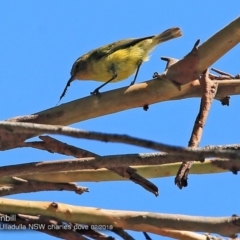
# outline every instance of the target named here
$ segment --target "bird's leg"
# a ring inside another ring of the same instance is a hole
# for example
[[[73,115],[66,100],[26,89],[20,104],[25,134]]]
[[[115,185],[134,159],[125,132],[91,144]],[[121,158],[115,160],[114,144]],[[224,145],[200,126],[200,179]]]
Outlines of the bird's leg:
[[[97,95],[101,94],[99,92],[100,89],[112,81],[117,78],[118,75],[115,69],[114,64],[110,70],[112,73],[112,78],[104,83],[104,84],[101,85],[92,92],[89,93],[92,95]]]
[[[137,78],[138,73],[142,63],[142,61],[140,61],[138,65],[136,73],[134,77],[134,80],[131,82],[130,86],[134,84]]]

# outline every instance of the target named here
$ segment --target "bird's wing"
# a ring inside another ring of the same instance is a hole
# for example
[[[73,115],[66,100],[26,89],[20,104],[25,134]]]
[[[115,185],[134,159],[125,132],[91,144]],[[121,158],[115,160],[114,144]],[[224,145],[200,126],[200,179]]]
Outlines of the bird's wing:
[[[98,59],[98,60],[109,55],[114,52],[121,49],[125,49],[130,47],[146,39],[150,39],[154,37],[155,36],[151,36],[147,37],[141,38],[136,38],[121,40],[104,46],[98,49],[96,49],[90,52],[91,57],[95,58],[93,59]]]

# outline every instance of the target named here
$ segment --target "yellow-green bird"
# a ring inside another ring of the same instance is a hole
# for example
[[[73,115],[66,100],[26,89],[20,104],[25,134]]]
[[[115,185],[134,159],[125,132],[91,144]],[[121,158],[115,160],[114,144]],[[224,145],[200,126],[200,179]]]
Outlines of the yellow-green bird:
[[[104,83],[94,90],[91,94],[99,94],[99,89],[111,82],[115,82],[123,80],[135,73],[134,79],[131,83],[132,86],[135,83],[141,64],[149,59],[148,54],[159,44],[166,41],[182,36],[180,28],[175,27],[167,30],[157,35],[148,37],[127,39],[121,40],[101,47],[91,51],[78,58],[74,63],[71,70],[71,76],[61,96],[59,102],[65,94],[70,84],[73,80],[90,80],[99,81]]]

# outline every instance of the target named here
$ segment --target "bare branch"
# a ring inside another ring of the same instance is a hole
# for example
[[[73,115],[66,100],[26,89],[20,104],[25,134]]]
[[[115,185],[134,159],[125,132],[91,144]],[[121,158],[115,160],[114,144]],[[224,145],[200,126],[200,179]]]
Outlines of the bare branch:
[[[45,173],[61,171],[68,171],[77,170],[106,168],[117,167],[128,167],[129,164],[133,165],[154,165],[168,162],[174,162],[179,161],[179,156],[172,156],[168,159],[165,158],[166,154],[161,154],[155,153],[157,154],[146,154],[148,155],[137,154],[117,155],[111,156],[86,158],[82,158],[75,160],[63,160],[40,162],[34,162],[22,164],[5,166],[0,167],[0,178],[4,177],[28,175],[39,173]]]
[[[188,231],[179,230],[165,229],[160,229],[161,233],[160,235],[171,238],[179,240],[223,240],[223,238],[215,237],[209,234],[201,234]]]
[[[23,167],[25,174],[20,177],[29,180],[34,180],[48,182],[73,182],[84,181],[88,182],[105,181],[117,181],[125,179],[104,169],[96,170],[90,170],[91,169],[102,168],[106,166],[111,167],[111,163],[116,167],[126,167],[129,165],[134,167],[140,175],[149,178],[156,178],[170,176],[174,176],[181,165],[177,162],[190,160],[182,155],[171,155],[164,153],[147,153],[145,154],[133,154],[109,156],[94,159],[88,158],[83,161],[79,160],[79,166],[75,165],[73,170],[67,172],[68,166],[67,169],[65,163],[60,163],[66,171],[57,170],[53,172],[47,173],[47,171],[42,168],[43,172],[36,174],[31,174],[31,169],[35,166],[30,166],[29,172],[27,166]],[[192,168],[191,173],[195,174],[218,173],[229,171],[232,171],[235,175],[240,169],[240,163],[238,159],[232,160],[215,158],[210,160],[208,160],[203,163],[195,163],[195,167]],[[206,146],[205,149],[218,150],[240,150],[240,145],[236,144],[231,145]],[[1,169],[0,174],[6,174],[12,176],[18,176],[21,172],[21,168],[13,170],[10,165],[9,170]],[[0,185],[10,185],[15,184],[11,177],[0,177]],[[52,169],[58,169],[56,165],[54,167],[55,162],[51,162],[52,166]],[[76,170],[84,168],[88,170]],[[197,161],[201,161],[201,159],[194,159]],[[76,161],[74,158],[69,161]],[[45,166],[47,170],[49,168]],[[49,171],[52,171],[50,167]],[[36,168],[34,171],[38,171]],[[60,165],[59,169],[61,169]]]
[[[125,231],[121,228],[118,228],[114,227],[111,231],[120,236],[122,239],[127,240],[136,240],[132,237]]]
[[[63,182],[76,181],[74,182],[83,181],[88,182],[111,181],[122,181],[126,179],[119,176],[114,173],[109,171],[106,169],[100,169],[98,170],[86,170],[64,171],[48,173],[44,173],[29,175],[22,175],[26,179],[30,179],[42,181],[57,182]],[[240,169],[240,161],[231,160],[223,159],[210,159],[212,160],[207,160],[203,163],[195,163],[191,169],[191,174],[198,174],[196,175],[206,174],[223,173],[229,171],[233,172],[235,175]],[[138,173],[146,178],[157,178],[175,176],[181,164],[182,163],[176,163],[160,165],[147,165],[147,163],[142,166],[134,166]],[[0,183],[11,184],[10,178],[1,178]]]
[[[208,113],[209,113],[212,102],[216,94],[218,86],[209,79],[209,73],[207,69],[202,76],[200,80],[200,83],[202,87],[202,93],[203,95],[201,100],[199,112],[196,118],[195,122],[191,136],[188,146],[192,148],[197,148],[200,142],[202,135],[203,129],[207,119]],[[193,163],[193,161],[184,161],[179,169],[175,179],[175,184],[181,189],[187,186],[187,180],[189,171]]]
[[[201,97],[201,92],[200,87],[198,82],[192,82],[181,87],[181,92],[173,85],[171,81],[167,81],[165,77],[161,80],[158,79],[134,85],[130,87],[126,87],[103,93],[101,98],[96,98],[96,96],[90,96],[53,108],[33,114],[29,116],[25,116],[9,119],[7,121],[17,121],[59,125],[69,125],[81,121],[129,109],[152,104],[163,101],[193,97]],[[197,73],[201,73],[232,48],[240,41],[239,29],[240,27],[240,16],[227,26],[218,32],[201,45],[198,50],[199,54]],[[240,81],[220,81],[218,92],[216,99],[222,98],[228,95],[236,95],[240,93],[239,84],[240,86]],[[7,136],[2,136],[2,149],[7,146]],[[146,101],[146,95],[148,96]]]
[[[101,157],[84,158],[67,160],[48,161],[42,162],[32,162],[23,164],[13,165],[6,166],[0,167],[0,178],[4,177],[19,176],[29,175],[40,173],[48,173],[60,171],[69,171],[91,169],[95,169],[117,167],[125,167],[127,172],[132,171],[128,169],[128,165],[134,166],[155,165],[174,163],[181,161],[186,161],[186,157],[178,155],[171,155],[163,153],[151,153],[149,154],[136,154],[116,155],[112,155]],[[228,163],[231,167],[235,162],[235,166],[237,169],[238,160],[237,158],[234,162]],[[199,159],[194,159],[197,161],[203,161],[200,157]],[[130,175],[135,174],[135,169],[134,172],[128,174]]]
[[[4,196],[21,193],[25,193],[43,191],[51,191],[55,190],[61,191],[65,190],[66,191],[73,191],[78,194],[81,194],[85,192],[89,192],[88,188],[79,186],[73,183],[57,183],[45,182],[30,180],[26,180],[15,177],[13,177],[14,183],[13,185],[9,186],[1,186],[0,189],[0,196]]]
[[[211,37],[199,47],[199,59],[198,72],[201,73],[206,69],[210,67],[214,62],[220,58],[240,42],[240,36],[239,32],[240,26],[240,16],[233,21],[229,24],[223,28]]]
[[[77,159],[40,162],[35,162],[23,164],[6,166],[0,167],[0,185],[7,185],[15,183],[6,177],[17,176],[29,180],[33,180],[53,182],[93,181],[123,180],[122,176],[117,178],[115,174],[111,174],[105,170],[95,171],[80,171],[78,170],[95,169],[117,167],[122,167],[128,169],[128,165],[133,166],[140,166],[138,167],[134,167],[140,175],[150,178],[169,176],[175,175],[179,166],[179,161],[185,161],[189,159],[181,155],[172,155],[164,153],[150,153],[148,154],[136,154],[116,155],[93,158],[87,158]],[[240,170],[240,163],[238,159],[232,160],[215,158],[205,162],[202,166],[198,166],[195,171],[193,168],[193,173],[208,173],[210,172],[215,173],[222,172],[227,170],[235,173]],[[221,149],[234,149],[238,151],[240,145],[228,145],[224,146],[207,146],[206,149],[216,150]],[[200,161],[203,159],[199,158],[194,161]]]
[[[170,80],[179,85],[183,85],[188,83],[199,78],[200,74],[197,70],[199,62],[199,54],[198,47],[197,47],[200,41],[201,40],[197,40],[193,47],[193,49],[182,59],[169,66],[164,73],[166,76],[166,78]],[[181,90],[181,89],[182,88],[178,89]]]
[[[63,227],[63,224],[57,221],[52,220],[45,217],[31,216],[24,215],[20,214],[16,215],[16,219],[13,220],[15,221],[4,221],[6,215],[2,214],[0,214],[1,218],[1,222],[7,224],[11,224],[15,226],[19,226],[20,229],[25,229],[23,228],[29,229],[32,224],[38,224],[38,226],[42,226],[44,227],[40,227],[33,229],[33,230],[51,235],[52,236],[63,239],[82,240],[89,240],[89,239],[83,236],[72,229],[67,227],[68,226]],[[7,226],[8,225],[4,225],[3,224],[2,229],[8,229]]]
[[[228,237],[234,237],[238,233],[240,233],[240,217],[234,215],[231,217],[203,217],[172,214],[155,214],[157,213],[127,211],[109,210],[79,206],[76,206],[53,202],[39,202],[35,201],[33,202],[3,198],[1,198],[1,213],[7,213],[16,214],[18,213],[30,215],[45,215],[51,218],[57,218],[59,221],[77,223],[89,225],[94,224],[103,224],[114,227],[137,231],[152,232],[150,233],[161,234],[160,229],[166,229],[179,230],[216,233]],[[71,214],[67,213],[71,212]]]
[[[37,144],[33,143],[25,143],[26,146],[31,146],[43,149],[45,149],[51,152],[55,152],[67,155],[70,155],[75,157],[78,158],[85,156],[90,156],[95,157],[100,156],[96,154],[74,146],[66,144],[48,136],[40,136],[39,138],[45,141],[41,144],[39,141]],[[157,186],[152,183],[148,180],[139,175],[136,171],[136,170],[128,166],[124,167],[118,166],[113,166],[111,167],[105,167],[108,169],[118,174],[122,177],[124,177],[143,187],[143,188],[152,193],[156,196],[158,196],[158,190]]]
[[[239,159],[239,153],[235,151],[227,150],[216,150],[198,149],[194,149],[175,146],[171,146],[166,144],[156,142],[128,136],[129,135],[111,134],[106,134],[95,132],[90,132],[67,127],[48,125],[43,124],[27,123],[15,123],[4,121],[0,121],[0,131],[10,133],[22,134],[26,133],[38,135],[44,133],[43,132],[51,134],[57,134],[79,138],[97,140],[105,142],[115,142],[129,144],[133,145],[147,148],[159,151],[168,152],[172,154],[177,155],[183,154],[187,157],[194,159],[203,159],[207,157],[216,157],[234,159]]]
[[[56,153],[63,154],[69,156],[73,156],[77,158],[92,157],[97,157],[98,155],[94,153],[81,148],[71,145],[62,142],[49,136],[39,136],[39,138],[43,141],[33,142],[25,142],[23,146],[24,147],[31,147],[43,150],[46,150],[52,153]]]
[[[214,71],[219,74],[223,75],[222,78],[223,76],[226,80],[227,77],[229,77],[229,79],[234,79],[235,77],[228,73],[222,71],[215,68],[211,68],[212,71]]]

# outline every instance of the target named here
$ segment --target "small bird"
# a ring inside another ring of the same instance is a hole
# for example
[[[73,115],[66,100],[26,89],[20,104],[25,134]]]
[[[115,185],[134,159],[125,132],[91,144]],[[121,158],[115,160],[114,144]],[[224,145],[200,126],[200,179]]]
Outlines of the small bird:
[[[93,50],[85,54],[77,59],[74,63],[70,72],[71,76],[61,96],[59,102],[66,93],[67,89],[72,81],[77,80],[91,80],[105,82],[93,91],[89,94],[98,95],[101,88],[107,84],[111,82],[115,82],[123,80],[135,73],[134,79],[130,85],[134,84],[136,80],[141,64],[149,59],[148,54],[159,44],[166,41],[182,36],[182,33],[179,27],[175,27],[167,30],[157,35],[140,38],[134,38],[121,40],[101,47]]]

